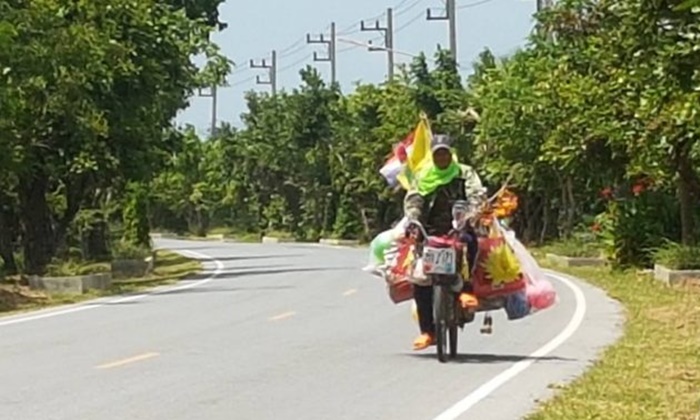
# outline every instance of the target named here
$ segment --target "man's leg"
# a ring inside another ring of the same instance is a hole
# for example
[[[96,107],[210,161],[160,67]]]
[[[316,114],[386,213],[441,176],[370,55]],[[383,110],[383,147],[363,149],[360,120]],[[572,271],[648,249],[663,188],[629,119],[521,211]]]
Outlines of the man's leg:
[[[433,344],[435,330],[433,312],[433,290],[432,286],[422,286],[414,285],[414,298],[416,303],[421,334],[414,342],[414,350],[421,350]]]
[[[461,238],[462,242],[466,243],[467,247],[467,261],[470,269],[473,273],[475,267],[476,259],[478,252],[478,239],[475,233],[469,232],[462,235]]]
[[[471,232],[461,235],[461,241],[467,245],[466,253],[467,253],[466,257],[470,272],[469,274],[470,278],[464,285],[463,292],[460,296],[460,301],[463,308],[477,308],[479,304],[478,300],[473,294],[473,284],[471,280],[472,275],[475,268],[476,260],[478,252],[478,238],[475,233]]]

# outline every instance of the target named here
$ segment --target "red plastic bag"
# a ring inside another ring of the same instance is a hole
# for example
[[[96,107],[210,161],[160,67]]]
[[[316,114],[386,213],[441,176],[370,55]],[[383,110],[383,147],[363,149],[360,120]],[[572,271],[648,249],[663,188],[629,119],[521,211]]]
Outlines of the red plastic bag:
[[[526,248],[515,236],[514,232],[505,230],[502,226],[498,225],[499,232],[514,252],[520,263],[524,275],[526,279],[526,295],[533,312],[546,309],[554,305],[557,299],[557,293],[551,282],[547,278],[532,255],[528,252]]]
[[[413,242],[406,240],[402,240],[399,245],[397,257],[393,262],[386,275],[386,280],[390,299],[396,304],[409,300],[413,298],[413,284],[409,279],[414,267],[413,254]]]
[[[389,296],[393,303],[397,304],[406,301],[413,299],[414,293],[413,284],[404,278],[405,279],[397,279],[396,281],[388,283],[388,288]]]
[[[557,294],[551,282],[543,278],[537,279],[528,277],[527,278],[526,292],[527,298],[533,311],[537,311],[546,309],[552,306],[556,301]]]

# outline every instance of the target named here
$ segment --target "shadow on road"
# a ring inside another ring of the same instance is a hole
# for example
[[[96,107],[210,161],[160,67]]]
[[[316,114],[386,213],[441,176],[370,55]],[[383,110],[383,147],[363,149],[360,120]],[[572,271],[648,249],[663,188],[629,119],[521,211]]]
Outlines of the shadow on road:
[[[267,269],[242,271],[236,268],[232,268],[231,270],[221,272],[217,277],[219,279],[227,279],[241,277],[264,276],[269,275],[293,273],[314,272],[325,272],[357,270],[357,266],[345,267],[331,266],[329,267],[307,267],[289,268]]]
[[[218,288],[197,288],[174,290],[161,293],[161,295],[187,294],[192,293],[235,293],[255,291],[277,291],[295,289],[295,286],[285,285],[278,286],[264,286],[242,287]]]
[[[234,261],[251,260],[274,259],[280,259],[301,257],[308,256],[308,254],[269,254],[265,255],[253,255],[249,256],[243,255],[228,256],[220,257],[212,257],[216,260],[221,261]],[[206,259],[203,261],[207,261]]]
[[[554,356],[533,357],[526,355],[489,354],[479,354],[474,353],[470,354],[458,354],[456,358],[450,361],[453,363],[473,364],[490,363],[510,363],[528,360],[537,361],[564,361],[569,362],[576,361],[576,359],[565,358]],[[434,351],[427,353],[409,353],[408,355],[412,357],[437,361],[437,357]]]
[[[212,245],[183,246],[185,245],[181,246],[157,246],[156,249],[160,250],[177,252],[178,251],[192,251],[212,249]]]
[[[82,306],[113,306],[130,305],[134,305],[140,303],[140,301],[131,300],[133,301],[105,301],[91,302],[87,302]],[[120,295],[118,298],[121,298],[139,295],[143,293],[135,293],[131,294]]]

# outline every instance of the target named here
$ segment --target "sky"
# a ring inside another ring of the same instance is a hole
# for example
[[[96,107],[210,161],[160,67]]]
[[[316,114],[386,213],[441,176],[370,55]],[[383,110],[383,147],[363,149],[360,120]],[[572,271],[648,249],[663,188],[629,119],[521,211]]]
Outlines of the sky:
[[[270,85],[256,85],[256,76],[267,80],[267,71],[249,68],[250,60],[270,62],[271,50],[277,50],[278,72],[278,90],[290,90],[300,84],[299,70],[310,64],[318,68],[326,80],[330,81],[330,65],[326,62],[313,62],[313,52],[325,57],[327,49],[320,45],[308,45],[305,40],[308,33],[315,39],[321,34],[328,37],[331,22],[336,22],[337,38],[363,42],[374,39],[375,44],[382,45],[381,33],[360,31],[360,22],[364,20],[369,27],[378,19],[384,26],[387,7],[394,8],[394,50],[416,55],[422,51],[431,59],[439,44],[445,49],[449,45],[447,21],[426,21],[426,9],[431,8],[436,15],[444,12],[444,0],[229,0],[220,7],[221,20],[227,23],[229,28],[213,36],[223,53],[238,65],[228,78],[229,86],[218,89],[217,119],[241,127],[240,116],[245,110],[244,93],[251,90],[269,91]],[[498,56],[509,55],[524,44],[533,27],[532,16],[536,8],[536,0],[457,0],[457,38],[458,62],[465,78],[471,71],[473,62],[486,46]],[[387,57],[385,52],[370,52],[364,47],[340,41],[337,45],[337,78],[344,92],[351,92],[356,82],[381,83],[387,76]],[[180,113],[176,119],[177,125],[192,124],[202,134],[208,132],[211,123],[212,109],[212,98],[194,96],[190,102],[190,107]],[[395,60],[397,64],[409,62],[412,57],[397,53]]]

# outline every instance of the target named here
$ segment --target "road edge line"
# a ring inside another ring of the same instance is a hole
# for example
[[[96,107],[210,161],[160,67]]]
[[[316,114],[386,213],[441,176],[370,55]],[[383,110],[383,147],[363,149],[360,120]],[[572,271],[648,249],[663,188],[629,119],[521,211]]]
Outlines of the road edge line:
[[[541,347],[529,355],[528,359],[517,362],[482,385],[433,419],[434,420],[453,420],[464,414],[485,398],[526,370],[540,358],[548,355],[570,339],[578,330],[583,323],[587,310],[587,303],[583,290],[571,280],[558,273],[548,272],[547,276],[559,281],[568,287],[574,294],[576,307],[570,321],[560,333]]]
[[[222,262],[208,255],[188,250],[179,250],[174,252],[188,254],[194,257],[212,261],[216,267],[209,276],[201,280],[188,282],[186,278],[180,281],[186,283],[171,287],[159,288],[146,292],[134,295],[112,298],[105,298],[82,302],[63,309],[48,309],[49,312],[20,315],[4,318],[0,318],[0,327],[12,325],[75,313],[97,308],[103,307],[110,304],[120,303],[138,300],[146,297],[200,286],[210,282],[220,275],[223,271],[224,266]]]

